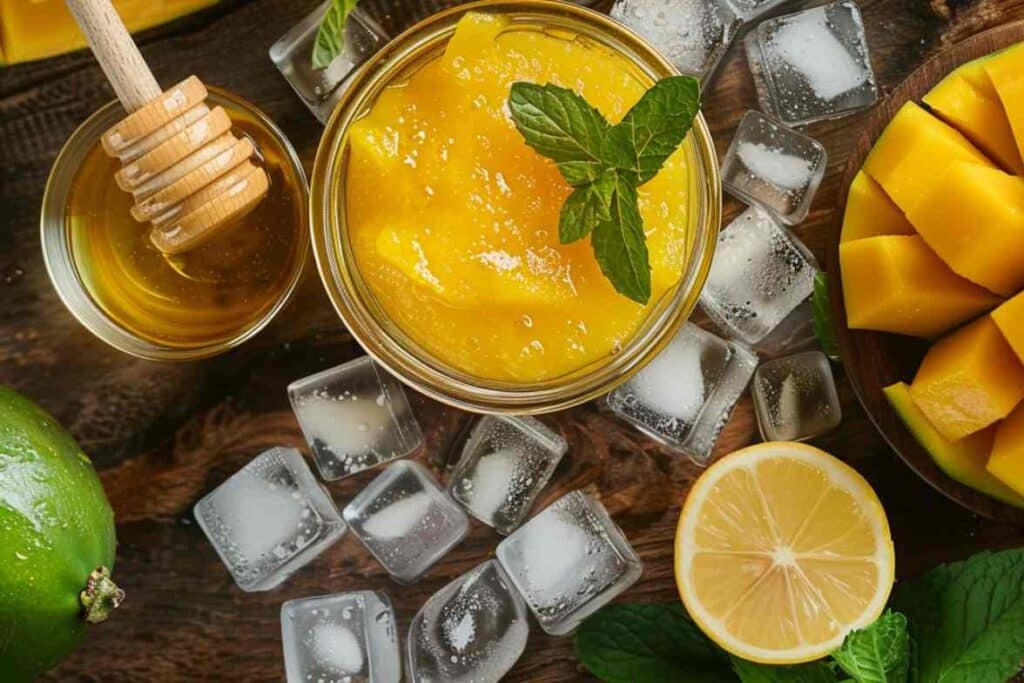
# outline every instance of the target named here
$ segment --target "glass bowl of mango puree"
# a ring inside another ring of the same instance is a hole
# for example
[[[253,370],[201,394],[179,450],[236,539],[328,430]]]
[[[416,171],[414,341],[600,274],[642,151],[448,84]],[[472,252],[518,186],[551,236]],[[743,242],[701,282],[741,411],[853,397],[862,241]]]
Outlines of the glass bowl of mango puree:
[[[688,137],[655,178],[640,188],[640,203],[652,271],[652,297],[646,306],[619,295],[600,271],[588,239],[569,245],[559,244],[559,210],[571,191],[554,164],[528,147],[513,124],[507,105],[510,86],[517,81],[557,84],[577,91],[615,124],[655,81],[678,72],[636,34],[605,16],[573,4],[551,0],[472,3],[435,15],[399,36],[359,69],[328,123],[316,157],[311,192],[311,225],[314,254],[328,295],[349,330],[371,355],[408,386],[445,403],[475,412],[537,414],[567,408],[604,395],[638,371],[667,344],[695,307],[713,256],[720,221],[721,195],[716,155],[706,122],[698,116]]]

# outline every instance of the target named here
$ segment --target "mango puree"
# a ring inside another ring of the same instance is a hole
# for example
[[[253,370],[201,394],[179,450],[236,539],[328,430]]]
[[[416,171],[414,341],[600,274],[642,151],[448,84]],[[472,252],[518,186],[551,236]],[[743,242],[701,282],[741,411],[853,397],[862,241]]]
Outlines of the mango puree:
[[[689,174],[685,150],[681,148],[639,193],[652,269],[652,299],[646,308],[618,294],[598,268],[588,239],[568,246],[558,243],[559,212],[571,190],[553,163],[529,148],[513,124],[506,105],[511,85],[517,81],[557,84],[579,92],[613,123],[619,120],[653,83],[628,59],[577,37],[512,23],[498,15],[469,13],[460,22],[444,53],[421,67],[405,81],[384,90],[368,114],[350,129],[346,217],[357,265],[364,280],[390,318],[418,344],[450,366],[476,376],[500,381],[533,382],[556,378],[612,354],[636,332],[653,304],[680,279],[689,241]]]

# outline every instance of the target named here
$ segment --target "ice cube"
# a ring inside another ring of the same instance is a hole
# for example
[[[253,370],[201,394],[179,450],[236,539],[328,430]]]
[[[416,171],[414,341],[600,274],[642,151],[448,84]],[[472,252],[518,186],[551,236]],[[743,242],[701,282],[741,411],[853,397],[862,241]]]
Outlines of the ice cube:
[[[738,15],[743,22],[749,22],[788,4],[793,4],[794,0],[728,0]]]
[[[839,425],[842,418],[840,405],[830,364],[826,356],[819,351],[810,351],[776,359],[763,364],[757,370],[752,387],[755,408],[762,437],[766,440],[802,441],[826,433]]]
[[[762,210],[750,207],[720,233],[712,266],[700,300],[703,309],[721,329],[752,346],[766,337],[811,294],[816,270],[815,258],[799,240]]]
[[[422,432],[411,410],[401,384],[368,357],[364,357],[294,382],[287,389],[296,416],[313,453],[314,460],[322,477],[329,481],[339,479],[392,460],[410,455],[424,444]]]
[[[796,308],[765,337],[751,348],[764,360],[772,359],[785,355],[790,355],[800,351],[809,350],[817,348],[819,343],[814,328],[813,307],[810,299],[806,299]]]
[[[339,539],[345,533],[345,526],[330,496],[318,483],[300,453],[294,449],[274,448],[261,454],[197,503],[194,508],[195,517],[239,587],[246,591],[261,591],[273,589]]]
[[[324,16],[332,4],[331,0],[325,0],[316,9],[288,31],[270,47],[269,54],[271,60],[304,103],[321,123],[325,123],[346,89],[348,78],[359,66],[389,41],[389,36],[369,15],[359,8],[353,9],[346,24],[344,47],[341,53],[334,58],[326,68],[314,69],[312,65],[312,55],[318,29]]]
[[[790,225],[796,225],[806,218],[814,196],[825,174],[827,157],[824,147],[817,141],[755,111],[749,111],[742,120],[722,164],[722,178],[725,189],[746,203],[765,209],[781,222]]]
[[[533,418],[484,416],[474,426],[462,449],[461,455],[451,475],[449,489],[452,495],[470,514],[504,534],[508,534],[518,526],[528,513],[537,496],[547,483],[568,446],[564,439]]]
[[[734,10],[725,0],[617,0],[612,7],[611,16],[643,36],[683,73],[697,76],[704,85],[711,80],[720,61],[734,38],[741,23]]]
[[[514,665],[525,649],[529,631],[526,607],[523,600],[497,561],[491,559],[453,581],[432,596],[412,620],[406,644],[408,677],[412,683],[497,683]]]
[[[605,402],[614,413],[665,445],[685,453],[700,465],[706,463],[721,431],[738,399],[748,384],[757,364],[757,356],[744,346],[723,339],[691,323],[686,323],[669,345],[648,365],[627,382],[609,394]]]
[[[801,125],[824,119],[835,118],[872,106],[878,100],[878,90],[869,55],[863,23],[857,5],[850,0],[840,1],[762,22],[744,41],[762,109],[789,125]]]
[[[350,528],[393,578],[400,583],[414,583],[451,549],[461,541],[469,531],[468,517],[440,486],[426,468],[412,461],[400,461],[392,464],[365,487],[342,512]]]
[[[642,564],[623,534],[598,501],[579,491],[573,491],[556,501],[499,544],[496,553],[498,560],[545,631],[553,635],[562,635],[572,632],[584,618],[612,600],[638,580],[642,572]]]
[[[281,611],[281,624],[287,683],[398,683],[402,677],[395,617],[389,598],[382,592],[359,591],[293,600],[283,603]]]

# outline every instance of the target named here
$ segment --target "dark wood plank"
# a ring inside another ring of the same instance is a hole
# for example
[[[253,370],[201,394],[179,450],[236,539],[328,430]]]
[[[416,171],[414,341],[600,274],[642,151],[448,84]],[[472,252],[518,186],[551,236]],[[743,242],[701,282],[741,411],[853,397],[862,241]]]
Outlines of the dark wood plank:
[[[402,589],[391,583],[354,538],[347,538],[276,592],[255,595],[238,592],[190,516],[194,501],[268,445],[302,443],[283,390],[288,381],[360,354],[334,316],[312,271],[297,299],[275,324],[244,348],[215,360],[185,365],[162,365],[129,359],[92,339],[65,311],[47,281],[38,247],[38,208],[49,165],[73,127],[113,95],[89,56],[83,53],[0,71],[0,380],[34,397],[69,425],[95,460],[119,518],[118,576],[130,597],[114,620],[94,631],[90,642],[48,678],[67,682],[282,681],[278,609],[284,599],[356,588],[384,589],[393,597],[404,627],[428,595],[491,554],[499,537],[481,526],[419,585]],[[647,570],[625,600],[675,600],[672,576],[672,535],[683,497],[700,470],[588,406],[549,418],[572,445],[542,503],[572,487],[584,487],[600,496],[641,554]],[[168,82],[194,71],[210,82],[239,92],[269,113],[290,136],[308,164],[321,130],[265,57],[268,46],[315,3],[311,0],[233,0],[142,36],[143,51],[160,79]],[[841,372],[838,377],[845,419],[841,429],[815,442],[860,468],[875,486],[890,512],[901,578],[981,549],[1022,545],[1024,531],[975,517],[937,494],[896,458],[870,425]],[[883,89],[891,89],[930,56],[965,37],[1024,15],[1024,0],[991,0],[951,5],[925,0],[867,0],[861,2],[876,70]],[[826,254],[830,222],[843,188],[842,174],[870,112],[809,128],[829,149],[829,171],[809,218],[797,231],[820,258]],[[757,103],[743,51],[733,47],[704,106],[720,152],[724,151],[742,114]],[[547,637],[534,628],[527,651],[508,680],[541,682],[585,679],[572,654],[571,639]],[[438,455],[469,417],[417,396],[413,406],[426,430],[430,455]],[[422,16],[438,7],[436,0],[363,0],[390,30],[397,31],[412,13]],[[719,453],[757,440],[751,404],[744,398],[727,427]],[[330,487],[344,504],[372,474]],[[727,218],[739,212],[740,204],[727,200]]]

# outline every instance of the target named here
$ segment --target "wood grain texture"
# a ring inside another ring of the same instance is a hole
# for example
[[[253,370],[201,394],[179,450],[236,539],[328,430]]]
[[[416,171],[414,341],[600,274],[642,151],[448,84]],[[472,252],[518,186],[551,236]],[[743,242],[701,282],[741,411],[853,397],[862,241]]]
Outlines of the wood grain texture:
[[[100,70],[85,52],[0,71],[0,381],[34,397],[69,426],[93,457],[116,510],[119,542],[117,575],[129,598],[112,621],[94,630],[87,645],[49,676],[48,681],[85,682],[283,681],[278,609],[285,599],[358,588],[382,589],[393,597],[403,629],[430,593],[492,554],[499,537],[477,523],[467,540],[415,587],[398,588],[351,535],[273,593],[244,594],[237,590],[191,517],[192,504],[265,447],[302,444],[283,389],[289,381],[360,354],[337,320],[311,270],[292,306],[274,324],[244,348],[214,360],[184,365],[161,365],[127,358],[93,339],[65,311],[47,280],[39,249],[37,220],[44,179],[61,144],[79,122],[113,96]],[[572,445],[540,505],[577,486],[599,494],[646,563],[644,577],[623,599],[638,601],[673,600],[672,535],[683,497],[700,470],[587,405],[547,419]],[[202,13],[140,36],[142,52],[161,82],[172,83],[191,73],[252,100],[280,124],[309,164],[321,129],[265,56],[269,45],[313,6],[314,0],[229,0]],[[845,419],[841,429],[814,442],[858,467],[876,487],[888,510],[897,547],[899,576],[912,576],[942,561],[961,558],[979,549],[1023,545],[1024,531],[973,516],[931,489],[897,459],[873,429],[840,371],[837,375]],[[876,72],[883,88],[892,88],[931,55],[969,35],[1024,16],[1024,0],[984,0],[956,5],[949,21],[939,18],[929,0],[867,0],[861,2]],[[829,171],[809,217],[796,231],[820,258],[826,256],[830,222],[842,192],[842,175],[870,112],[808,128],[830,153]],[[733,47],[704,105],[721,155],[744,112],[757,104],[743,51]],[[507,680],[544,683],[587,679],[573,657],[571,639],[548,637],[534,627],[526,653]],[[439,458],[469,417],[418,396],[411,400],[427,436],[429,457]],[[424,16],[442,4],[431,0],[363,0],[390,31],[400,30],[405,16]],[[725,430],[718,454],[757,440],[751,402],[744,397]],[[329,487],[344,505],[372,475],[368,474]],[[728,199],[727,220],[740,213],[741,205]]]
[[[846,313],[839,267],[839,242],[846,197],[841,194],[832,220],[827,258],[827,270],[836,275],[830,279],[830,298],[839,341],[851,385],[869,416],[898,455],[913,469],[939,491],[982,516],[1024,527],[1024,510],[1008,505],[962,484],[945,475],[904,425],[883,394],[883,388],[897,382],[912,380],[928,347],[928,342],[895,335],[863,330],[852,330],[845,327]],[[925,62],[891,93],[871,114],[864,124],[844,173],[842,187],[848,187],[884,128],[906,101],[921,102],[922,97],[955,68],[967,62],[1024,40],[1024,22],[1018,21],[1002,25],[965,39]]]

